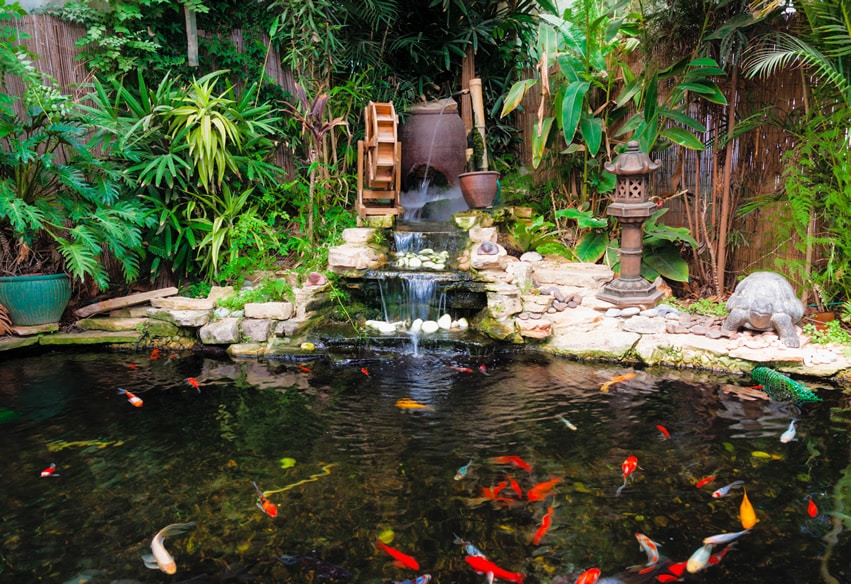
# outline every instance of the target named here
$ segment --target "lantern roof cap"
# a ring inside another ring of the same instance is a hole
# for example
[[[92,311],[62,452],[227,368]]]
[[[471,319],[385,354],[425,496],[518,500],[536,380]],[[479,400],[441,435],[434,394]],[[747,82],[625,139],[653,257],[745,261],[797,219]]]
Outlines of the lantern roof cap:
[[[635,140],[630,140],[627,145],[627,150],[617,156],[612,163],[607,162],[604,166],[607,171],[619,176],[630,175],[647,174],[658,169],[662,164],[658,161],[654,161],[645,153],[640,150],[639,142]]]

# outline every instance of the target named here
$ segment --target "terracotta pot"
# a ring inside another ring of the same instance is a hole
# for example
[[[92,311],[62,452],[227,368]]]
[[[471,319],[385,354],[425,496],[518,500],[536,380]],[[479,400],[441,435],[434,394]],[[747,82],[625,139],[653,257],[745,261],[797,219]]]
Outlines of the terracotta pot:
[[[493,208],[499,189],[498,181],[500,174],[496,171],[475,171],[458,175],[458,180],[464,200],[471,209]]]
[[[819,313],[814,313],[809,315],[804,318],[804,322],[814,324],[817,331],[824,332],[826,329],[826,323],[835,320],[836,316],[834,312],[821,312]]]
[[[447,100],[453,103],[433,102],[412,108],[399,128],[399,140],[402,144],[401,173],[404,191],[418,188],[424,177],[428,176],[432,184],[454,186],[457,182],[457,177],[464,170],[466,163],[465,153],[467,145],[465,126],[457,111],[457,104],[451,100]]]

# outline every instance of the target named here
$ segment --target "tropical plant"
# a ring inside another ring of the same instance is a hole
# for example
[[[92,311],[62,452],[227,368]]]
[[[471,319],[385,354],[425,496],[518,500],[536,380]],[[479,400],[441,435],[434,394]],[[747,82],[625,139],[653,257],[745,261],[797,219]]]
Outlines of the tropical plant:
[[[181,278],[198,264],[210,279],[220,279],[220,256],[223,251],[232,265],[245,250],[244,246],[231,246],[241,215],[246,214],[239,229],[254,226],[256,239],[268,242],[270,227],[267,223],[249,220],[262,210],[253,198],[265,201],[263,210],[276,217],[278,201],[264,199],[265,192],[275,184],[283,171],[267,160],[275,148],[273,139],[279,132],[273,109],[268,103],[255,104],[257,85],[249,85],[239,95],[230,83],[218,94],[214,87],[226,72],[215,72],[181,86],[178,79],[165,77],[154,90],[149,89],[140,73],[134,89],[125,82],[112,84],[111,89],[95,81],[89,111],[100,115],[101,129],[97,137],[103,142],[114,145],[116,151],[130,164],[126,172],[136,185],[136,192],[154,211],[158,221],[147,235],[151,276],[155,277],[164,266]]]
[[[343,117],[326,120],[326,107],[329,95],[323,92],[315,96],[311,102],[301,84],[296,84],[296,105],[283,101],[282,106],[292,117],[300,127],[302,134],[307,142],[306,163],[309,182],[306,213],[307,217],[306,233],[309,244],[315,243],[315,233],[314,229],[315,215],[325,209],[323,200],[318,206],[315,196],[316,192],[317,173],[320,162],[320,151],[324,137],[336,127],[349,125]]]
[[[798,236],[802,258],[787,261],[786,266],[802,288],[815,292],[819,303],[851,297],[851,236],[848,231],[851,226],[851,155],[848,147],[847,120],[851,112],[851,26],[847,3],[842,0],[805,0],[794,4],[803,25],[797,33],[778,31],[765,34],[749,52],[743,68],[750,77],[768,76],[783,68],[799,66],[813,76],[813,82],[805,88],[808,92],[801,123],[794,126],[795,146],[784,154],[785,189],[775,198],[789,203],[791,227]],[[776,2],[755,2],[752,8],[761,16],[767,12],[786,10]],[[753,201],[749,209],[757,209],[769,199]],[[816,249],[822,259],[814,260]]]
[[[139,270],[139,253],[142,248],[141,228],[146,224],[146,214],[140,201],[123,193],[120,170],[107,160],[108,152],[101,159],[90,136],[96,123],[67,96],[60,93],[54,81],[36,69],[30,56],[7,35],[5,42],[0,43],[0,74],[18,75],[25,84],[26,92],[21,98],[4,93],[0,95],[0,239],[4,248],[12,248],[3,267],[6,275],[64,270],[81,281],[89,276],[102,289],[109,285],[109,276],[103,258],[107,253],[118,262],[127,281],[135,280]]]

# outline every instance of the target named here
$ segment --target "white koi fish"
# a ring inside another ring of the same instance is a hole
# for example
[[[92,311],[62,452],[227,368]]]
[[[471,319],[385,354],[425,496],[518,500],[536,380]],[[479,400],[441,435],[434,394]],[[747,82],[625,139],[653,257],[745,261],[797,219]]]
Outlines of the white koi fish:
[[[565,418],[559,414],[558,419],[561,421],[565,424],[567,428],[573,431],[577,431],[577,427],[575,425]]]
[[[457,470],[454,477],[454,480],[461,480],[466,477],[473,462],[473,457],[468,462]]]
[[[793,419],[790,424],[786,431],[783,432],[780,438],[781,443],[786,443],[790,442],[795,439],[796,431],[795,424],[798,419]]]
[[[719,534],[705,538],[702,542],[706,545],[720,545],[728,543],[749,532],[751,529],[746,529],[739,532],[733,533],[725,533]]]
[[[164,538],[184,533],[190,529],[196,524],[193,520],[192,522],[171,524],[162,529],[153,537],[150,546],[153,553],[143,555],[142,558],[146,567],[150,569],[158,569],[168,574],[175,574],[177,570],[176,564],[173,556],[164,547]]]
[[[739,480],[733,482],[729,484],[724,487],[718,489],[712,493],[712,498],[721,498],[727,496],[730,490],[737,487],[744,485],[744,481]]]
[[[711,556],[712,544],[704,544],[703,546],[697,549],[687,561],[686,570],[690,573],[694,574],[706,568],[710,557]]]

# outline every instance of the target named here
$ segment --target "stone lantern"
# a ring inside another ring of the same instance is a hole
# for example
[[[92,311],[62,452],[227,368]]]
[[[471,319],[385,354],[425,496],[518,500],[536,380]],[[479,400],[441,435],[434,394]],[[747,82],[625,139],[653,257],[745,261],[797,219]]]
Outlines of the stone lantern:
[[[644,221],[651,216],[656,207],[655,203],[648,201],[649,194],[650,172],[659,169],[660,163],[651,160],[648,155],[640,151],[638,141],[630,141],[627,145],[627,150],[616,157],[613,163],[605,163],[606,170],[616,175],[616,189],[607,210],[608,215],[619,218],[622,228],[620,255],[620,275],[604,287],[597,295],[598,299],[609,302],[618,306],[655,305],[662,297],[662,292],[641,276],[641,269]]]

